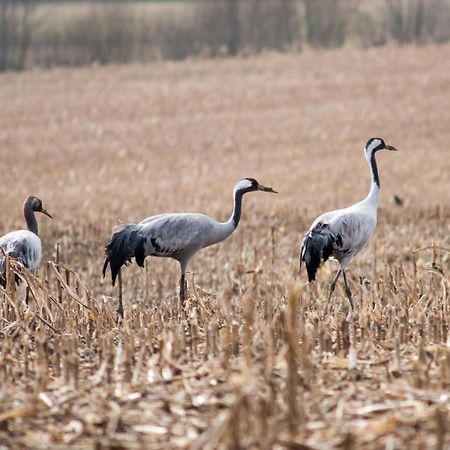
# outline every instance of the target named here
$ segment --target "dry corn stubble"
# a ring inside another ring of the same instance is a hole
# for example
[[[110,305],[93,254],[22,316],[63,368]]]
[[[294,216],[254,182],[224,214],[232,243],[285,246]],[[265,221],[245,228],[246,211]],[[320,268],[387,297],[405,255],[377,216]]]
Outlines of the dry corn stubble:
[[[54,447],[195,448],[446,448],[450,443],[448,430],[450,373],[449,326],[449,142],[450,46],[351,50],[285,56],[270,54],[257,58],[6,74],[0,75],[2,172],[0,225],[2,232],[21,226],[20,205],[27,194],[38,194],[55,216],[54,222],[39,221],[46,259],[57,261],[43,266],[37,279],[12,262],[11,267],[23,280],[21,287],[7,286],[0,303],[0,442],[7,446],[38,448]],[[100,278],[103,245],[117,219],[133,221],[163,211],[201,211],[224,220],[231,212],[231,191],[235,180],[249,175],[280,190],[277,198],[256,193],[245,197],[243,221],[229,241],[198,253],[190,266],[187,314],[180,312],[176,297],[177,263],[152,258],[143,272],[132,265],[124,270],[125,321],[119,328],[115,322],[116,292]],[[401,149],[400,153],[379,156],[382,191],[378,227],[372,243],[351,264],[349,274],[358,309],[350,317],[342,288],[338,288],[325,319],[321,315],[335,266],[328,262],[312,286],[297,278],[299,244],[305,230],[318,213],[361,199],[370,184],[361,147],[370,135],[381,135]],[[24,283],[30,286],[29,304],[25,304]],[[401,208],[392,199],[394,194],[404,200]]]

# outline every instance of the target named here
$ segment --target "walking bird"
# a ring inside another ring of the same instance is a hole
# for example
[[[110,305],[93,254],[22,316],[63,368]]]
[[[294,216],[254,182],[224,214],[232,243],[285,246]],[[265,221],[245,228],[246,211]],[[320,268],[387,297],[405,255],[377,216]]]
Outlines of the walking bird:
[[[137,224],[119,224],[113,231],[111,239],[105,249],[106,258],[103,269],[103,277],[105,277],[108,264],[110,265],[113,287],[118,276],[119,283],[119,313],[123,316],[123,308],[121,300],[121,280],[120,273],[121,267],[134,257],[136,262],[140,267],[144,267],[144,259],[148,256],[167,257],[175,259],[180,263],[181,274],[180,281],[180,299],[183,303],[185,299],[185,273],[189,260],[198,250],[215,244],[224,240],[233,233],[240,221],[243,195],[253,191],[260,191],[276,193],[272,188],[261,185],[254,178],[245,178],[236,183],[233,193],[234,207],[229,221],[222,223],[202,214],[178,213],[156,215],[145,219]]]
[[[317,270],[321,263],[330,258],[337,260],[340,265],[339,269],[330,287],[327,307],[340,275],[343,274],[345,293],[353,309],[352,294],[347,282],[345,270],[351,260],[363,247],[367,243],[375,228],[377,220],[377,210],[379,199],[380,182],[375,155],[377,151],[384,150],[397,151],[395,147],[387,144],[380,138],[370,138],[365,146],[365,156],[368,162],[371,173],[372,180],[370,192],[364,200],[346,208],[324,213],[316,219],[305,236],[302,244],[300,256],[300,270],[303,261],[306,265],[309,282],[315,280]]]
[[[0,247],[3,251],[0,251],[0,283],[4,288],[6,285],[6,255],[12,258],[19,260],[28,270],[33,271],[37,270],[42,260],[42,246],[41,241],[38,235],[38,227],[35,212],[40,212],[51,218],[53,217],[43,208],[42,202],[38,197],[30,196],[24,201],[23,210],[28,230],[18,230],[10,232],[0,238]]]

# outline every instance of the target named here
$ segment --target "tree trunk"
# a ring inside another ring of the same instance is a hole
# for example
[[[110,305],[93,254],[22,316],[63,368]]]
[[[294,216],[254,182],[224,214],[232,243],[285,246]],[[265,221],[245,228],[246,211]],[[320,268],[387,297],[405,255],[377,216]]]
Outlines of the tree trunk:
[[[228,37],[228,53],[233,56],[237,54],[239,50],[240,44],[240,34],[239,11],[239,7],[238,0],[227,0],[227,15],[229,32]]]

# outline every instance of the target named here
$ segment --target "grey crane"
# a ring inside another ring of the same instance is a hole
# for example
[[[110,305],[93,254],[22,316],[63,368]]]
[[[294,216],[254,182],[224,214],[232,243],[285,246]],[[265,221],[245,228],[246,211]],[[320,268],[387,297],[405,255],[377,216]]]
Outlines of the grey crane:
[[[370,191],[365,199],[351,206],[322,214],[315,220],[303,240],[300,255],[300,270],[303,261],[306,265],[309,283],[315,279],[317,270],[321,263],[330,258],[337,260],[340,265],[339,269],[331,285],[326,310],[337,282],[341,274],[343,275],[345,293],[353,310],[352,294],[348,285],[345,270],[352,258],[358,254],[370,238],[375,228],[377,220],[377,210],[379,199],[380,181],[375,156],[376,152],[384,149],[396,152],[396,147],[387,144],[380,138],[370,138],[365,146],[365,154],[371,173],[372,181]]]
[[[136,262],[140,267],[144,267],[144,260],[147,256],[166,257],[176,259],[180,264],[181,271],[179,296],[182,303],[185,299],[185,274],[188,262],[193,255],[201,249],[215,244],[224,240],[233,233],[240,221],[243,195],[253,191],[260,191],[276,193],[272,188],[261,185],[253,178],[245,178],[236,183],[233,193],[234,206],[230,219],[226,222],[219,222],[203,214],[180,213],[164,214],[149,217],[137,224],[119,224],[113,231],[111,239],[105,249],[106,258],[103,268],[103,278],[105,276],[108,265],[110,265],[113,287],[118,276],[119,282],[119,313],[123,316],[123,307],[121,299],[121,280],[120,273],[121,267],[134,257]]]
[[[38,224],[35,216],[35,212],[40,212],[51,218],[53,217],[43,208],[42,201],[38,198],[30,195],[25,201],[23,207],[23,211],[28,230],[23,229],[10,232],[0,238],[0,247],[2,250],[0,253],[0,283],[4,288],[6,285],[6,255],[12,258],[19,260],[25,267],[31,271],[36,271],[40,264],[42,259],[42,246],[41,241],[38,235]]]

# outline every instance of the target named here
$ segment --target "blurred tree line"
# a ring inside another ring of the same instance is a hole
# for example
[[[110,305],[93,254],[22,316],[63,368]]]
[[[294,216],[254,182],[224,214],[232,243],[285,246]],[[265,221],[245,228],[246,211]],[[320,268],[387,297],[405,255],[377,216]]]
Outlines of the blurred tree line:
[[[281,51],[300,51],[305,45],[317,48],[331,48],[341,46],[348,42],[364,46],[380,46],[392,41],[402,45],[410,43],[443,42],[450,40],[450,0],[186,0],[187,7],[181,12],[155,9],[153,13],[144,8],[139,9],[139,2],[103,0],[78,2],[84,6],[79,14],[65,20],[63,28],[54,22],[55,16],[48,13],[56,4],[34,0],[0,0],[0,70],[20,70],[35,66],[103,64],[162,59],[182,59],[190,57],[214,57],[224,55],[251,54],[271,49]],[[58,9],[62,4],[73,5],[78,3],[59,1]]]

